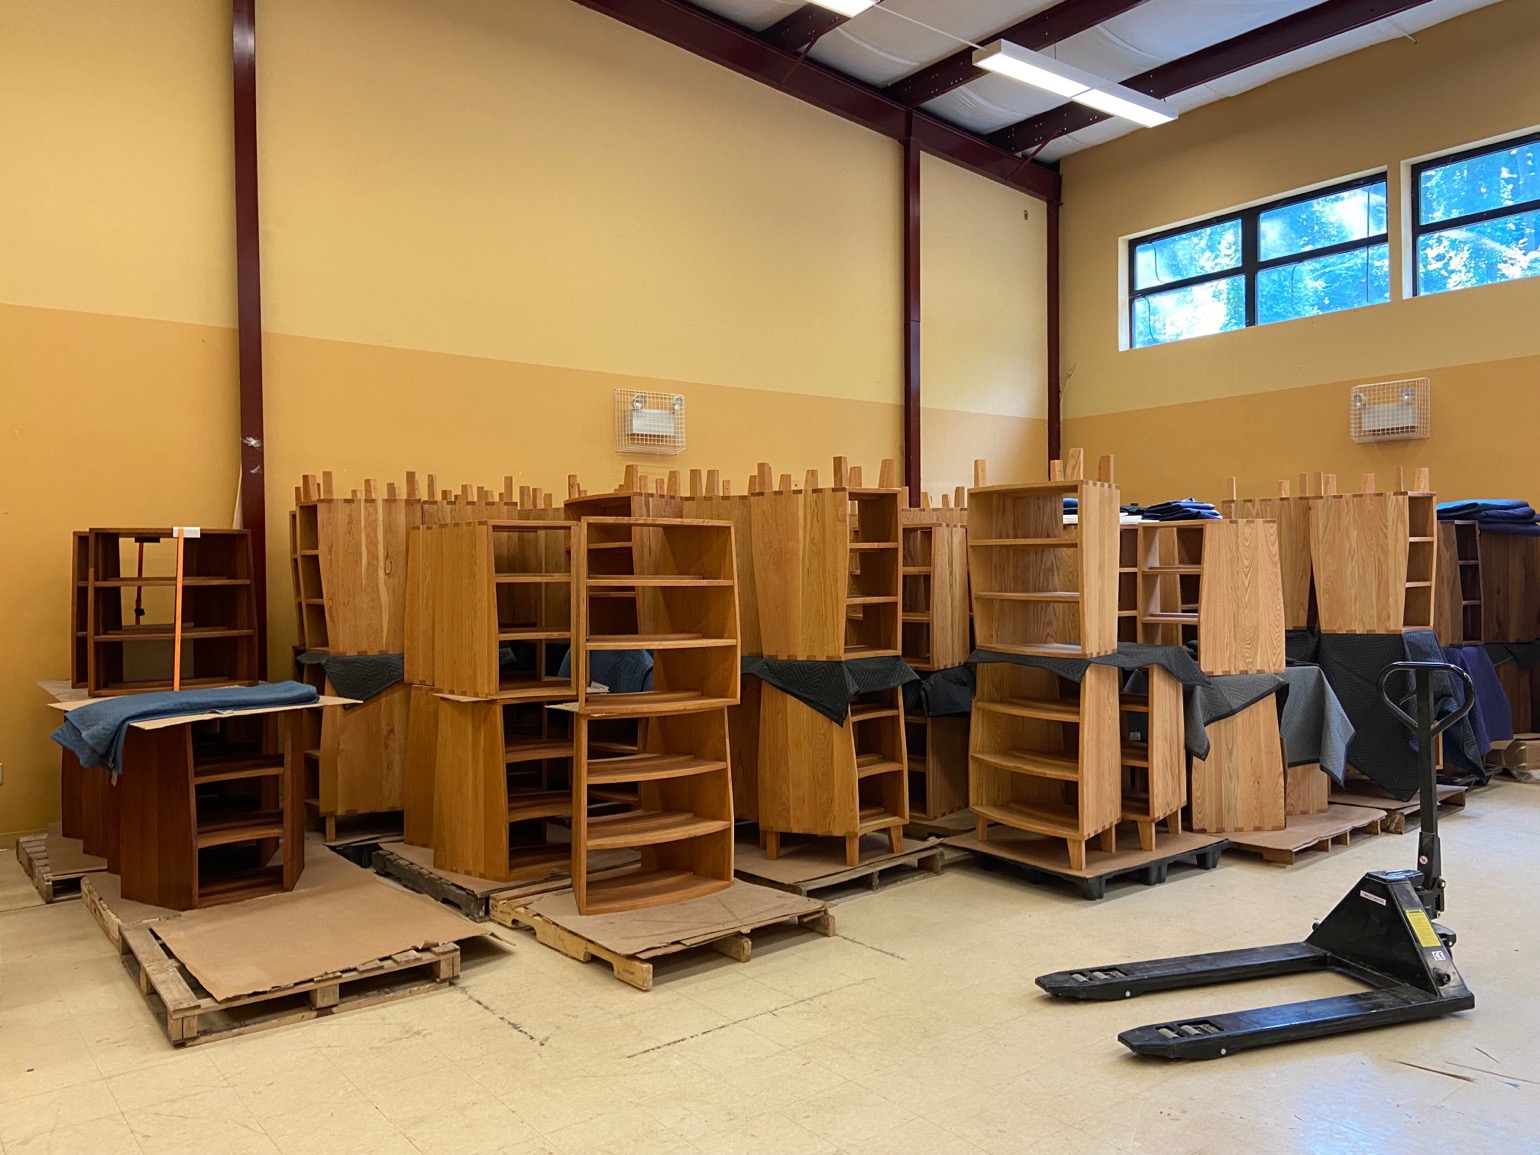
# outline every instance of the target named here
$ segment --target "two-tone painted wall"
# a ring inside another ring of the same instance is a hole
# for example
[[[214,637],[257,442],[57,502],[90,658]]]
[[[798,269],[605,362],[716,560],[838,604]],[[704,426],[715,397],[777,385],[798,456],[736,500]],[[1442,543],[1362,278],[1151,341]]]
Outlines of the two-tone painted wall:
[[[1409,299],[1397,274],[1388,304],[1133,350],[1119,349],[1120,253],[1126,237],[1377,168],[1389,168],[1391,268],[1401,269],[1406,255],[1403,162],[1540,125],[1540,4],[1507,0],[1402,39],[1356,53],[1197,110],[1174,123],[1068,157],[1063,164],[1063,443],[1115,454],[1125,494],[1146,502],[1181,496],[1220,497],[1227,476],[1237,475],[1243,493],[1272,493],[1277,480],[1315,469],[1337,472],[1340,484],[1356,487],[1362,472],[1376,471],[1384,485],[1397,465],[1429,465],[1435,487],[1447,496],[1540,496],[1535,444],[1540,430],[1540,278]],[[1432,380],[1432,438],[1360,447],[1349,439],[1349,389],[1354,384],[1422,375]]]
[[[341,486],[432,470],[447,483],[501,484],[503,476],[563,492],[570,471],[592,489],[616,484],[626,461],[613,452],[612,389],[622,387],[680,392],[687,398],[690,448],[669,465],[721,469],[740,485],[760,459],[797,474],[842,453],[870,466],[901,451],[901,150],[892,142],[562,0],[260,0],[258,30],[267,477],[272,673],[283,676],[292,637],[283,519],[300,473],[333,469]],[[228,4],[214,0],[0,0],[0,590],[0,833],[39,828],[56,815],[58,751],[46,739],[56,718],[33,683],[68,670],[68,535],[89,525],[228,524],[237,499],[237,439]],[[1039,202],[928,157],[923,170],[925,485],[938,491],[968,481],[970,460],[985,455],[1000,479],[1037,475],[1045,446],[1044,212]]]

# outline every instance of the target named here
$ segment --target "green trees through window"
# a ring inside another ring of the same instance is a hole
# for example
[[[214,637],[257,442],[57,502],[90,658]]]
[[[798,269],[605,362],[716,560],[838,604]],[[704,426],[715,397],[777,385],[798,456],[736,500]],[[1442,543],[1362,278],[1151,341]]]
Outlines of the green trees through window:
[[[1385,176],[1377,175],[1327,189],[1266,204],[1210,221],[1138,240],[1131,244],[1131,344],[1138,347],[1386,302],[1390,298]]]
[[[1427,162],[1413,167],[1416,293],[1430,294],[1540,275],[1540,139],[1538,135]]]

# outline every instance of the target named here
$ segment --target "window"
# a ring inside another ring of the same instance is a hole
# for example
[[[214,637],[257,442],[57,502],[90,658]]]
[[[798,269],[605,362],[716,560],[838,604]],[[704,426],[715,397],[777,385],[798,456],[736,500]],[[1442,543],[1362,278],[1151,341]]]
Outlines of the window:
[[[1136,348],[1246,327],[1388,302],[1390,282],[1386,211],[1386,177],[1382,174],[1280,200],[1130,242],[1130,344]]]
[[[1411,170],[1414,207],[1415,294],[1430,294],[1540,275],[1540,132],[1526,137],[1417,164]]]

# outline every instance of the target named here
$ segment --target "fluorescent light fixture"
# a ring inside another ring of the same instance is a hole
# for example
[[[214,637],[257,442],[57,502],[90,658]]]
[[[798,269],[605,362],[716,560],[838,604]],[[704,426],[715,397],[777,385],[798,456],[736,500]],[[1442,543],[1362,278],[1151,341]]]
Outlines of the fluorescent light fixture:
[[[1073,98],[1076,102],[1108,114],[1129,119],[1145,127],[1152,127],[1175,120],[1177,114],[1175,109],[1161,101],[1116,84],[1111,90],[1093,88]]]
[[[972,55],[975,66],[1003,75],[1114,116],[1124,117],[1148,128],[1177,119],[1177,111],[1166,103],[1038,52],[1001,40],[979,49]]]
[[[812,0],[819,6],[848,17],[853,17],[875,6],[878,0]]]

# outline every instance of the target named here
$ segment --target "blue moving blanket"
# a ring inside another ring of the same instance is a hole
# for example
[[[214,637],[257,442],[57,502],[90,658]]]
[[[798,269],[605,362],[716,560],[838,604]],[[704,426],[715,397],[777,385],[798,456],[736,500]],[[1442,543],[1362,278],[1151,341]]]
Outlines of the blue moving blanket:
[[[103,699],[67,711],[64,721],[51,736],[54,741],[73,752],[85,768],[106,767],[115,775],[122,770],[122,753],[128,727],[135,722],[206,713],[224,713],[280,706],[305,705],[319,700],[316,689],[294,681],[245,687],[225,687],[188,691],[148,693]]]

